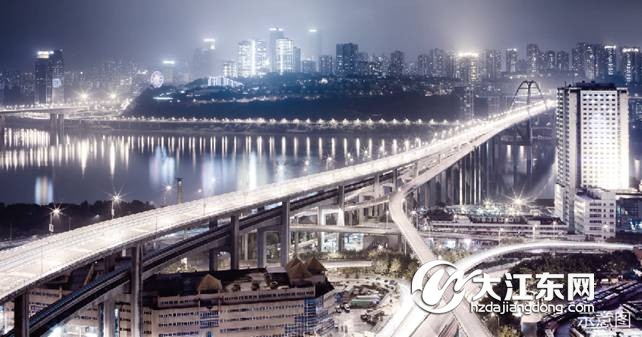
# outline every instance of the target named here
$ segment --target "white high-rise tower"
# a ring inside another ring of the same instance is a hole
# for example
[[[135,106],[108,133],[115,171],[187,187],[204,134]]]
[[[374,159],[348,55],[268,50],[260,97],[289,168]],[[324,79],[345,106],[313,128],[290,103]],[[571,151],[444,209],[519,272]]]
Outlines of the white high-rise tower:
[[[571,228],[574,228],[574,199],[579,189],[598,188],[609,190],[629,188],[629,126],[628,93],[627,88],[618,88],[611,84],[579,83],[573,86],[559,88],[557,96],[556,125],[557,143],[556,149],[557,171],[555,190],[555,214]]]

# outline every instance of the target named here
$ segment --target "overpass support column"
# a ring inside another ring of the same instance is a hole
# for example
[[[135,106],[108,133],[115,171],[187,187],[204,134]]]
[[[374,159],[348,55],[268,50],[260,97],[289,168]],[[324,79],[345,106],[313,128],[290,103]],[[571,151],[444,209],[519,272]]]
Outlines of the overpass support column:
[[[25,292],[17,296],[14,301],[14,335],[17,337],[29,337],[29,300],[28,289]]]
[[[396,168],[394,169],[393,170],[393,175],[392,179],[393,187],[393,191],[394,193],[397,189],[398,185],[398,169]]]
[[[209,257],[208,262],[209,260],[209,271],[217,271],[218,269],[218,259],[219,251],[215,249],[210,249],[208,253]],[[218,219],[211,219],[209,222],[208,227],[209,225],[209,230],[211,231],[215,230],[218,226]]]
[[[345,187],[344,185],[340,185],[338,188],[338,193],[337,202],[338,206],[342,209],[344,208],[345,200]]]
[[[337,240],[338,246],[338,251],[340,252],[345,251],[345,233],[338,233],[338,242]]]
[[[293,233],[292,233],[294,237],[293,253],[293,257],[298,257],[298,247],[300,236],[300,232],[295,232]]]
[[[290,214],[290,201],[285,199],[282,203],[280,235],[279,242],[280,240],[280,263],[282,267],[285,267],[288,261],[289,257],[290,235],[290,226],[289,222]]]
[[[0,115],[0,145],[1,147],[3,142],[5,131],[6,125],[6,121],[5,117]]]
[[[243,256],[243,260],[247,261],[249,258],[249,249],[248,245],[249,239],[249,234],[245,233],[247,234],[242,235],[241,249],[242,249]]]
[[[214,249],[210,249],[208,253],[209,257],[208,262],[209,260],[209,271],[211,272],[216,271],[218,270],[219,258],[219,251],[218,251]]]
[[[374,177],[373,190],[375,197],[378,197],[380,194],[380,174],[378,173],[376,173]]]
[[[115,311],[114,303],[114,299],[109,299],[100,304],[100,310],[99,315],[100,321],[99,325],[100,331],[99,337],[114,337],[115,317],[114,309]]]
[[[263,229],[258,229],[257,232],[257,240],[256,238],[257,246],[257,267],[260,268],[265,268],[266,264],[266,231]]]
[[[239,239],[240,234],[239,223],[239,214],[235,214],[231,216],[231,225],[230,260],[230,270],[238,270],[240,267],[240,262],[239,255],[240,251],[239,246]]]
[[[130,289],[131,328],[132,337],[141,337],[143,329],[142,291],[142,246],[139,244],[130,249],[130,253],[132,262],[131,272]]]

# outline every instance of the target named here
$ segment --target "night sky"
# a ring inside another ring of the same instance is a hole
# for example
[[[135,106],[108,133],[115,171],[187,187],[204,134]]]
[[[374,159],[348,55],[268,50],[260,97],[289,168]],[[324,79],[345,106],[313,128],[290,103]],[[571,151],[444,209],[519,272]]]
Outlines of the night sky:
[[[281,26],[305,53],[310,40],[306,37],[308,27],[316,27],[323,31],[323,53],[334,54],[333,45],[338,42],[358,42],[361,51],[381,53],[399,49],[406,52],[410,58],[433,47],[457,50],[469,50],[488,47],[497,48],[518,47],[523,54],[528,41],[537,42],[542,49],[570,49],[577,41],[613,43],[638,46],[642,44],[642,1],[635,0],[359,0],[107,0],[0,0],[0,69],[30,69],[36,49],[64,48],[67,68],[84,67],[108,59],[121,58],[157,65],[163,58],[188,59],[204,37],[215,37],[221,58],[233,58],[238,41],[250,38],[267,39],[268,27]]]

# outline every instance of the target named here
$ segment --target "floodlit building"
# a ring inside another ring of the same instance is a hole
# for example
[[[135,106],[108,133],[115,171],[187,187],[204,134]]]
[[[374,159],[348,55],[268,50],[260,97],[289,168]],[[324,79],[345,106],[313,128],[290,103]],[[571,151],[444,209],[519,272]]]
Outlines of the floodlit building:
[[[259,40],[245,40],[238,43],[237,54],[237,59],[238,75],[241,77],[252,77],[265,75],[268,71],[267,49],[266,48],[265,41]]]
[[[224,61],[222,65],[222,76],[226,78],[234,78],[238,77],[238,67],[236,62],[232,61]]]
[[[48,104],[52,103],[52,80],[53,76],[50,58],[51,58],[54,52],[52,51],[38,51],[35,63],[34,76],[35,74],[34,97],[34,104]]]
[[[472,53],[468,52],[466,53],[459,53],[457,60],[457,78],[463,82],[468,85],[476,83],[479,81],[479,71],[478,73],[479,55],[476,53]]]
[[[574,201],[574,221],[576,233],[585,235],[587,239],[592,240],[606,239],[615,237],[616,227],[616,194],[613,192],[598,188],[581,189],[575,196]]]
[[[514,48],[510,48],[512,49],[507,49],[505,53],[505,60],[506,66],[505,71],[510,74],[513,74],[517,72],[518,54],[518,50]]]
[[[270,64],[270,68],[272,72],[278,72],[277,61],[277,40],[285,39],[284,30],[278,27],[273,27],[269,29],[269,45],[268,50],[269,54],[268,63]]]
[[[629,188],[629,136],[628,89],[618,88],[611,84],[579,83],[573,86],[559,88],[557,97],[556,126],[557,143],[556,147],[557,165],[557,173],[555,189],[555,214],[573,229],[574,222],[574,204],[577,192],[583,188],[600,188],[608,190]]]
[[[635,47],[626,47],[621,50],[622,57],[621,68],[622,74],[627,84],[640,82],[640,53],[639,48]]]
[[[278,39],[275,46],[276,50],[275,62],[276,68],[274,68],[277,73],[282,74],[294,71],[294,62],[295,54],[294,56],[295,49],[293,41],[289,39],[283,38],[285,39]]]

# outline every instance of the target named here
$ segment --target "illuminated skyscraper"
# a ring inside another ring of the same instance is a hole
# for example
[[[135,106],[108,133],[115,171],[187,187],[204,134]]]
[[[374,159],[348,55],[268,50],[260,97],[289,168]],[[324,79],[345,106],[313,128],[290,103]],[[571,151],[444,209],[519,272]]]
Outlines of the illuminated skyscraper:
[[[486,79],[493,80],[500,78],[501,72],[501,50],[496,50],[488,49],[484,51],[484,66],[485,70],[484,73]]]
[[[431,50],[430,55],[430,64],[429,68],[430,68],[429,72],[431,77],[453,77],[448,75],[448,53],[441,49],[436,48]]]
[[[302,72],[301,71],[301,66],[302,62],[301,55],[301,49],[298,47],[294,46],[293,49],[293,60],[292,71],[298,73]]]
[[[267,73],[267,58],[265,42],[261,40],[245,40],[238,43],[237,50],[237,60],[238,72],[240,77],[246,77],[261,76]]]
[[[275,43],[275,51],[276,53],[275,58],[276,66],[275,71],[281,74],[294,71],[295,54],[295,48],[292,40],[285,38],[277,39]]]
[[[162,67],[161,71],[163,75],[164,81],[164,83],[169,83],[167,84],[173,83],[175,82],[176,62],[175,60],[163,60],[162,63]]]
[[[52,92],[51,103],[57,104],[64,103],[65,99],[65,71],[64,64],[63,53],[62,49],[57,49],[50,55],[49,62],[51,68],[52,82]]]
[[[34,103],[37,104],[50,104],[52,101],[52,79],[53,77],[50,59],[54,52],[52,51],[38,51],[35,63],[34,76],[35,74]]]
[[[585,62],[585,57],[586,51],[588,47],[588,43],[581,42],[576,45],[576,47],[572,49],[571,56],[571,69],[574,73],[576,77],[581,77],[581,78],[585,77],[585,69],[586,71]]]
[[[569,56],[568,52],[564,51],[558,51],[556,55],[556,62],[557,70],[561,73],[567,73],[569,70]]]
[[[617,47],[614,45],[608,45],[604,47],[605,51],[606,67],[606,75],[610,77],[615,76],[617,72]]]
[[[478,69],[479,59],[478,61],[479,55],[476,53],[459,53],[457,60],[457,78],[461,80],[464,84],[468,85],[476,83],[479,81],[479,76]]]
[[[310,28],[312,29],[308,29],[309,39],[310,42],[309,51],[306,52],[305,58],[311,60],[318,64],[319,59],[322,54],[322,42],[321,31],[315,28]]]
[[[269,36],[269,43],[268,50],[269,56],[268,61],[270,65],[271,72],[278,72],[277,61],[277,40],[281,39],[285,39],[285,37],[283,29],[278,27],[273,27],[268,31],[270,31]]]
[[[398,50],[391,52],[390,58],[390,62],[389,75],[393,77],[398,77],[403,75],[405,66],[405,57],[404,53]]]
[[[216,57],[216,51],[215,40],[211,38],[204,38],[202,47],[196,49],[192,61],[192,69],[191,71],[193,79],[198,78],[203,78],[215,75],[217,71],[217,65],[218,61]]]
[[[556,147],[557,165],[557,172],[555,190],[555,212],[571,229],[574,225],[574,199],[580,188],[624,189],[629,187],[629,127],[628,92],[626,88],[617,88],[612,84],[579,83],[574,86],[558,88],[556,116],[556,127],[557,143]]]
[[[518,50],[514,48],[510,49],[507,49],[505,53],[505,60],[506,66],[505,71],[510,74],[513,74],[517,72],[518,54]]]
[[[418,71],[418,75],[423,76],[429,76],[430,74],[430,56],[427,54],[422,54],[418,55],[417,63]]]
[[[530,74],[534,74],[538,73],[541,68],[541,55],[540,50],[537,44],[528,44],[526,52],[527,52],[526,56],[527,66],[527,72]]]
[[[356,64],[358,52],[358,45],[353,43],[346,43],[342,44],[336,44],[336,74],[339,76],[347,76],[356,74]]]
[[[621,69],[622,74],[627,84],[640,82],[640,53],[639,48],[635,47],[624,47],[621,51],[622,56]]]
[[[558,67],[557,66],[557,57],[556,52],[552,50],[549,50],[544,53],[543,66],[544,70],[548,73],[550,73],[556,71]]]
[[[333,61],[333,57],[330,55],[322,55],[319,59],[319,71],[321,75],[325,76],[333,74],[334,70]]]

